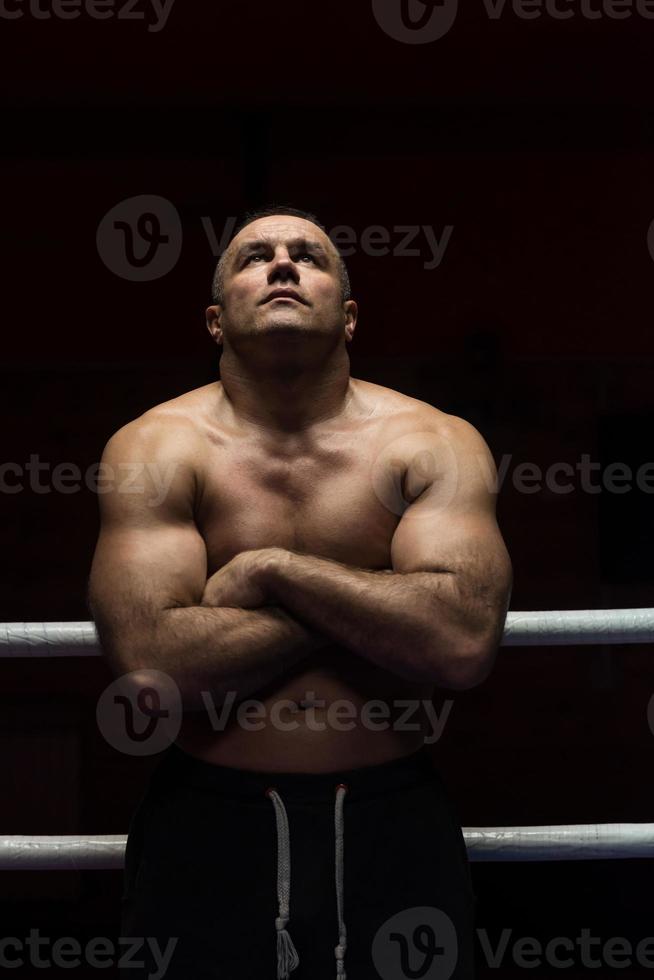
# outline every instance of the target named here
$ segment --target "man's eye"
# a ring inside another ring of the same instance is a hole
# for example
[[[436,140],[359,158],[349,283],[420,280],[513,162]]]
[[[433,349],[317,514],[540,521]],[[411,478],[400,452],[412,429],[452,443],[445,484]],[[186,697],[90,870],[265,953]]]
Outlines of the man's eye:
[[[256,260],[257,259],[261,259],[264,257],[260,254],[250,255],[246,260],[246,264],[247,264]]]
[[[315,261],[314,257],[309,253],[304,253],[300,256],[299,257],[300,259],[304,259],[308,258],[311,262]]]

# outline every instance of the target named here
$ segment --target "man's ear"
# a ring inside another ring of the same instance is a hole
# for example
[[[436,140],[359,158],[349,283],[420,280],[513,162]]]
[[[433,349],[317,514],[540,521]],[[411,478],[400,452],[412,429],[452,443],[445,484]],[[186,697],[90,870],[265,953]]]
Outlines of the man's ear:
[[[219,305],[208,306],[206,313],[206,322],[207,328],[215,343],[222,346],[223,340],[222,329],[220,323],[220,319],[222,315],[222,307]]]
[[[345,335],[346,343],[351,342],[356,328],[358,312],[358,307],[356,301],[350,300],[345,302],[344,307],[345,319]]]

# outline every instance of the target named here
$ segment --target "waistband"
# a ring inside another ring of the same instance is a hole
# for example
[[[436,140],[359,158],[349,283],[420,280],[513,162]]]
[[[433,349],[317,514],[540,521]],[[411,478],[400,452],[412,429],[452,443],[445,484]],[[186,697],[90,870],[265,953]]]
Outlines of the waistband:
[[[176,743],[172,743],[163,756],[153,775],[153,780],[165,786],[172,782],[194,787],[209,788],[227,797],[267,803],[266,792],[272,785],[287,801],[325,803],[333,806],[335,789],[339,783],[348,786],[348,802],[382,795],[423,782],[428,778],[439,779],[428,746],[423,746],[415,752],[397,759],[368,766],[319,773],[275,772],[248,770],[209,763],[184,751]]]

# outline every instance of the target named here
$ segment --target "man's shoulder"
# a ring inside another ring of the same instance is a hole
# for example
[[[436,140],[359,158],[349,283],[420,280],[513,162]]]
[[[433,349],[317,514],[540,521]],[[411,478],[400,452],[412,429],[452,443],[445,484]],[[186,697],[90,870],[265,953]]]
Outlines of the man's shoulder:
[[[435,436],[465,443],[476,443],[484,439],[477,429],[464,418],[448,413],[432,404],[391,388],[363,381],[367,395],[376,402],[375,416],[382,417],[389,427],[396,428],[404,433],[419,432],[431,433]]]
[[[427,402],[381,386],[376,386],[380,404],[377,414],[382,413],[382,454],[377,458],[392,467],[404,466],[405,479],[410,479],[413,488],[409,496],[412,500],[430,484],[443,487],[449,494],[460,488],[484,495],[484,499],[490,499],[486,491],[495,487],[496,468],[493,456],[484,438],[475,426],[462,417],[448,413]],[[409,484],[405,484],[405,494]]]
[[[187,392],[151,407],[141,415],[126,423],[112,435],[107,444],[109,450],[117,454],[147,453],[156,456],[173,454],[179,456],[192,455],[199,442],[203,419],[212,397],[215,397],[215,383]]]

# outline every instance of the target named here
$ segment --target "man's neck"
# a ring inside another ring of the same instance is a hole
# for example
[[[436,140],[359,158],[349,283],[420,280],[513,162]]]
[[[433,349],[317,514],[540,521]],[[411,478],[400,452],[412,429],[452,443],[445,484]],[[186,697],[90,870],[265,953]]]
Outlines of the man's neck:
[[[309,431],[319,423],[343,414],[353,395],[348,352],[342,351],[342,356],[325,363],[314,369],[299,365],[294,369],[285,365],[276,370],[268,368],[265,372],[258,366],[245,365],[230,352],[225,351],[221,359],[220,374],[223,394],[236,420],[252,424],[279,434],[298,434]]]

